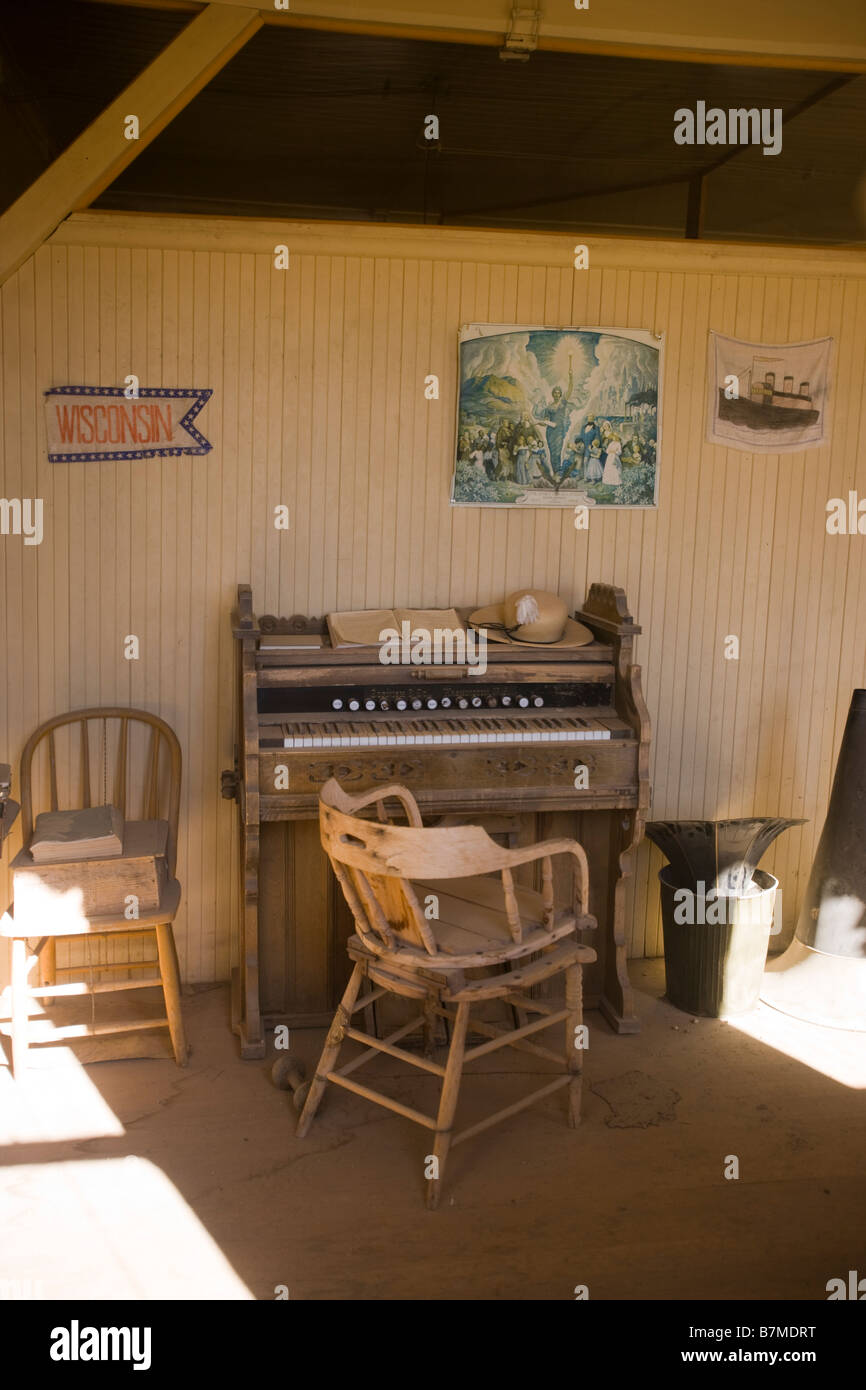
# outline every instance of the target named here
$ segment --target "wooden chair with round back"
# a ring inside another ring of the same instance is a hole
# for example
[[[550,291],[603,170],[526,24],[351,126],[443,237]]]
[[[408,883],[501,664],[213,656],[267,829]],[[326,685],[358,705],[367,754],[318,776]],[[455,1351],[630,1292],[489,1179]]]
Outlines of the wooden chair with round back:
[[[427,1206],[436,1207],[449,1149],[562,1087],[567,1087],[569,1123],[579,1122],[582,1057],[582,967],[597,958],[594,949],[575,940],[575,933],[597,925],[588,912],[588,868],[585,852],[576,840],[559,839],[514,849],[501,848],[478,824],[424,828],[416,801],[408,789],[395,784],[352,797],[332,778],[320,792],[321,840],[354,917],[357,932],[347,943],[355,968],[331,1027],[313,1081],[295,1091],[295,1102],[302,1109],[297,1133],[305,1136],[328,1083],[334,1083],[432,1130],[435,1136],[425,1169]],[[464,1064],[506,1045],[558,1063],[561,1072],[539,1089],[453,1136],[452,1130]],[[435,1118],[360,1084],[349,1075],[380,1052],[437,1075],[443,1082]],[[388,992],[418,1001],[422,1012],[381,1040],[354,1027],[352,1017]],[[519,1028],[504,1029],[475,1016],[470,1027],[470,1007],[495,998],[541,1016]],[[574,862],[575,899],[556,906],[552,857],[567,854]],[[564,974],[564,1008],[528,995],[531,986]],[[431,1059],[437,1017],[450,1021],[451,1038],[445,1066]],[[541,893],[515,883],[512,870],[541,860]],[[531,1040],[533,1033],[564,1023],[564,1049],[559,1054]],[[427,1055],[420,1057],[395,1044],[422,1027]],[[337,1057],[346,1038],[363,1044],[366,1050],[338,1070]],[[399,801],[409,825],[390,824],[384,811],[389,798]],[[470,1030],[488,1039],[476,1047],[465,1047]],[[357,812],[375,806],[380,819],[362,818]],[[487,975],[469,980],[465,972],[487,968]],[[359,998],[366,981],[373,987]]]
[[[178,737],[165,721],[145,710],[96,706],[56,716],[40,726],[25,743],[20,766],[22,849],[12,862],[14,908],[0,920],[0,934],[11,940],[12,1062],[15,1078],[23,1076],[29,1055],[31,1003],[81,995],[91,997],[92,1021],[54,1029],[50,1041],[168,1028],[175,1061],[184,1066],[188,1055],[181,1010],[179,969],[173,931],[181,890],[175,875],[177,852],[182,760]],[[29,848],[38,812],[79,809],[111,804],[124,817],[123,854],[118,856],[35,864]],[[96,1000],[105,994],[161,986],[166,1010],[160,1017],[141,1016],[103,1023],[96,1022]],[[156,956],[145,960],[92,960],[92,943],[155,936]],[[86,964],[57,966],[56,944],[59,937],[87,940]],[[40,986],[31,986],[29,976],[37,962],[40,968]],[[95,974],[115,976],[121,972],[133,977],[94,982]],[[29,955],[29,942],[36,940],[34,955]],[[137,1055],[126,1044],[122,1055]]]

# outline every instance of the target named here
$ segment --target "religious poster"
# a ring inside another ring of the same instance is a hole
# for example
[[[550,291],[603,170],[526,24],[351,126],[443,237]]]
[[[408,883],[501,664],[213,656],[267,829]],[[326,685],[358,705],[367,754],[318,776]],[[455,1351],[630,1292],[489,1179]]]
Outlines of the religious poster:
[[[729,338],[711,331],[709,349],[709,394],[707,436],[710,442],[745,451],[768,453],[791,452],[823,446],[829,439],[829,381],[832,338],[786,345],[754,344]]]
[[[193,423],[213,393],[210,388],[133,388],[76,385],[51,388],[45,392],[46,424],[49,462],[132,460],[188,454],[202,455],[211,451],[211,444]]]
[[[647,332],[624,329],[523,327],[474,323],[461,328],[459,338],[459,376],[456,457],[451,503],[469,506],[596,507],[651,507],[656,505],[660,430],[661,337]]]

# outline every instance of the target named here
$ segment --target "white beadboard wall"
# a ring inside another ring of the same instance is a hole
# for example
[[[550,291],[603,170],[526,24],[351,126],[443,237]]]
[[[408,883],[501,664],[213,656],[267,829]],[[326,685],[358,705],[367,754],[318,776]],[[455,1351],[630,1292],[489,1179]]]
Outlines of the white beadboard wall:
[[[219,796],[219,770],[232,764],[234,677],[229,615],[238,581],[251,581],[257,611],[322,613],[328,609],[487,602],[524,583],[557,590],[578,607],[593,579],[620,584],[643,631],[637,648],[651,720],[654,817],[805,816],[810,823],[781,837],[764,862],[782,880],[787,940],[811,864],[852,689],[866,684],[866,536],[827,536],[826,500],[866,488],[866,259],[862,253],[608,239],[590,242],[590,270],[573,270],[573,238],[501,232],[82,213],[74,216],[2,288],[2,496],[44,498],[45,535],[39,547],[1,536],[0,758],[17,763],[27,733],[55,712],[91,704],[137,704],[160,714],[177,729],[186,758],[179,863],[185,893],[177,930],[183,976],[194,982],[227,978],[237,929],[236,808]],[[453,509],[448,502],[454,430],[457,326],[470,321],[643,328],[666,334],[659,509],[592,514],[589,532],[576,531],[568,511]],[[831,446],[801,454],[753,456],[704,443],[708,329],[757,341],[785,343],[831,334],[836,341]],[[47,464],[41,393],[52,384],[120,385],[130,372],[145,386],[211,386],[213,396],[197,422],[214,446],[206,457],[127,463]],[[636,956],[661,953],[656,876],[662,856],[643,845],[630,898],[630,950]],[[288,534],[272,526],[278,502],[292,509]],[[140,637],[141,659],[124,660],[123,637]],[[273,247],[290,247],[289,270],[274,269]],[[427,373],[440,376],[440,400],[423,396]],[[722,655],[727,634],[740,637],[739,661]],[[17,829],[4,855],[2,873],[21,842]]]

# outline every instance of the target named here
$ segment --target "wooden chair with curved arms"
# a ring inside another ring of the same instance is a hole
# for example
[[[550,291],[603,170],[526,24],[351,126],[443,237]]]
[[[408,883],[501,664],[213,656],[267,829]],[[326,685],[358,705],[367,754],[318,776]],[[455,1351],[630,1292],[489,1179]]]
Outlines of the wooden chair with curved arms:
[[[175,877],[182,760],[178,737],[164,720],[146,711],[110,706],[71,711],[43,723],[27,741],[21,757],[20,784],[23,848],[12,862],[14,907],[0,921],[0,935],[11,939],[12,1065],[18,1079],[28,1064],[30,1000],[82,995],[93,996],[93,1022],[55,1029],[51,1041],[168,1027],[176,1063],[185,1065],[188,1053],[180,1004],[180,978],[172,925],[180,902],[180,885]],[[122,856],[36,865],[28,850],[38,810],[79,809],[112,802],[125,818]],[[155,935],[157,956],[149,961],[102,962],[89,966],[56,966],[56,942],[59,937],[117,938]],[[165,1016],[95,1023],[95,996],[161,985],[165,1002]],[[150,977],[93,983],[93,973],[135,972],[150,967]],[[125,819],[135,789],[139,794],[141,820]],[[30,986],[29,975],[37,961],[40,966],[40,987]],[[57,984],[58,975],[79,976],[91,976]],[[28,941],[38,941],[33,957],[28,954]]]
[[[328,1083],[335,1083],[434,1131],[432,1163],[426,1163],[427,1207],[436,1207],[449,1148],[562,1087],[568,1087],[568,1117],[572,1127],[579,1123],[582,1060],[582,966],[596,959],[595,950],[575,940],[575,933],[597,925],[588,912],[588,866],[583,848],[574,840],[559,839],[517,849],[502,848],[478,825],[424,828],[416,801],[408,789],[397,784],[352,797],[332,778],[320,791],[321,840],[353,914],[357,931],[347,944],[355,968],[333,1022],[312,1083],[295,1097],[303,1102],[297,1133],[306,1135]],[[453,1136],[452,1129],[464,1064],[506,1045],[565,1064],[565,1071],[534,1092]],[[356,1082],[349,1074],[381,1052],[440,1076],[443,1085],[435,1119]],[[423,1012],[382,1040],[357,1030],[351,1018],[387,992],[419,1000]],[[489,1040],[467,1050],[471,1005],[501,999],[541,1018],[511,1030],[474,1018],[471,1029]],[[554,897],[552,856],[572,855],[576,869],[576,902],[557,908]],[[528,997],[528,988],[563,972],[565,976],[565,1008]],[[432,1061],[435,1020],[441,1015],[453,1025],[446,1065]],[[556,1053],[529,1040],[532,1034],[558,1023],[565,1023],[564,1053]],[[513,869],[542,860],[542,893],[514,884]],[[423,1025],[427,1056],[418,1057],[395,1044]],[[367,1050],[337,1071],[338,1054],[346,1038],[365,1044]],[[388,823],[384,808],[389,797],[398,799],[409,823],[405,826]],[[498,973],[468,980],[466,970],[496,966]],[[357,811],[376,805],[379,821],[359,817]],[[374,987],[359,999],[365,979]]]

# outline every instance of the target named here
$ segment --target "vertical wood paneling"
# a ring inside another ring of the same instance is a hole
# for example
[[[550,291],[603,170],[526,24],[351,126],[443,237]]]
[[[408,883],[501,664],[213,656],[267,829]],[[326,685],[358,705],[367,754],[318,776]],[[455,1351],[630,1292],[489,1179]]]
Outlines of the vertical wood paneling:
[[[196,981],[226,977],[238,925],[235,808],[219,799],[219,771],[232,763],[234,655],[227,620],[238,580],[251,581],[259,611],[324,613],[328,608],[487,602],[524,582],[559,590],[579,606],[592,579],[621,583],[644,630],[637,649],[653,724],[653,816],[776,814],[808,817],[808,825],[779,839],[766,860],[783,882],[787,927],[794,919],[821,826],[851,689],[866,682],[866,538],[826,535],[827,498],[866,491],[866,272],[841,274],[776,253],[766,268],[742,270],[722,248],[691,248],[688,266],[659,262],[652,243],[630,242],[627,256],[593,248],[591,269],[575,273],[558,239],[547,264],[523,262],[514,236],[486,232],[484,259],[440,255],[440,233],[430,228],[408,253],[401,229],[382,227],[378,250],[331,231],[295,250],[285,228],[237,245],[183,243],[168,220],[165,235],[113,245],[81,237],[43,247],[0,291],[2,495],[44,498],[44,541],[38,548],[0,537],[0,638],[6,658],[0,708],[1,755],[15,761],[32,726],[59,710],[97,702],[143,704],[172,722],[183,742],[185,778],[179,868],[185,891],[178,933],[183,975]],[[666,335],[659,510],[592,514],[589,531],[575,531],[572,513],[530,508],[500,511],[450,507],[458,327],[473,321],[643,327]],[[830,334],[836,339],[832,445],[806,454],[750,456],[704,443],[708,329],[779,343]],[[146,386],[211,386],[215,392],[199,423],[215,447],[204,459],[48,466],[41,392],[63,383],[119,384],[131,372]],[[644,845],[630,889],[631,954],[659,952],[658,852]],[[291,268],[276,271],[271,247],[288,238]],[[142,641],[139,662],[123,660],[126,633]],[[290,531],[274,530],[274,506],[290,507]],[[739,661],[723,659],[727,634],[740,637]],[[427,375],[439,377],[439,400],[423,395]]]

